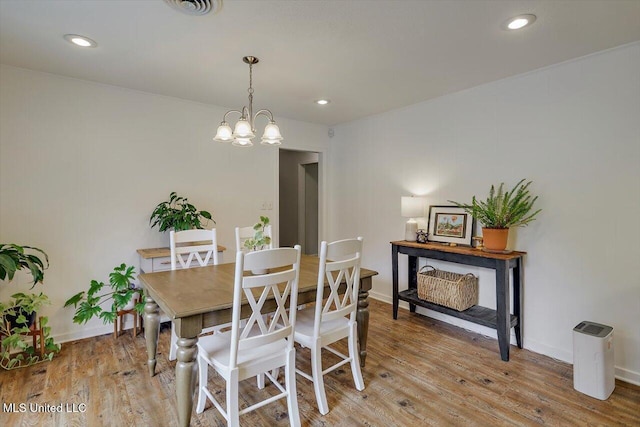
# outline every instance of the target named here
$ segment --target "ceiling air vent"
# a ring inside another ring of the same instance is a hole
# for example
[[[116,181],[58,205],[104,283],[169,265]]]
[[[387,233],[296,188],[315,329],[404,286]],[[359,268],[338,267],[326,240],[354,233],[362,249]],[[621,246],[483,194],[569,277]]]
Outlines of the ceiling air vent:
[[[193,15],[204,15],[211,12],[216,13],[222,6],[223,0],[165,0],[165,2],[174,8],[186,14]]]

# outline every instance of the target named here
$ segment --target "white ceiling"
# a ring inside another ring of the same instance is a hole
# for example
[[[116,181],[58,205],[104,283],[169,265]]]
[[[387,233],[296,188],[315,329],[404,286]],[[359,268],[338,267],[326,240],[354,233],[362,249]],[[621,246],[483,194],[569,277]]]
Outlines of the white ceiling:
[[[247,54],[259,57],[260,63],[254,67],[254,109],[270,108],[276,116],[330,125],[347,122],[634,41],[640,40],[640,0],[475,0],[315,1],[225,0],[219,13],[197,17],[181,14],[160,0],[72,0],[0,0],[0,63],[237,109],[246,103],[249,67],[240,59]],[[507,18],[524,13],[537,14],[537,23],[516,33],[500,28]],[[82,34],[99,42],[96,49],[79,49],[62,39],[66,33]],[[325,96],[333,101],[326,107],[316,106],[312,101]]]

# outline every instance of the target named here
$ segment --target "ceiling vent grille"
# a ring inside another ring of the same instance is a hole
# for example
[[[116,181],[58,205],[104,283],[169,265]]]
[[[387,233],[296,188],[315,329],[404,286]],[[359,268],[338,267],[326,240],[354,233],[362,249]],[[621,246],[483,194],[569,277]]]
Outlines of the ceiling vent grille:
[[[175,9],[176,9],[186,14],[193,15],[204,15],[211,12],[216,13],[222,6],[223,0],[165,0],[165,2]]]

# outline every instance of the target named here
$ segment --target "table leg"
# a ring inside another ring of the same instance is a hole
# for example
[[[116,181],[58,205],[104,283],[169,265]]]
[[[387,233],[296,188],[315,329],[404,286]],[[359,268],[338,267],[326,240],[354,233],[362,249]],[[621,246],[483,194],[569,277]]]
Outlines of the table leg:
[[[523,264],[523,259],[519,258],[516,262],[516,265],[513,270],[513,311],[518,320],[515,329],[516,341],[518,348],[522,349],[523,347],[522,337],[523,325],[523,314],[522,310],[523,306],[523,281],[524,277]]]
[[[358,306],[356,315],[357,323],[357,330],[359,346],[359,350],[360,366],[364,368],[367,354],[366,348],[367,344],[369,321],[369,305],[368,298],[369,292],[361,290],[360,288],[358,296]],[[366,279],[371,281],[371,278]],[[396,307],[396,314],[397,312],[397,305]]]
[[[501,358],[504,362],[509,360],[510,333],[509,280],[509,268],[507,262],[496,262],[496,305],[497,323],[496,327]]]
[[[176,389],[179,426],[189,427],[190,423],[193,406],[197,368],[196,358],[197,354],[197,337],[192,338],[178,338],[177,343],[178,347],[177,352],[176,375]]]
[[[159,332],[160,320],[159,311],[159,307],[156,303],[150,296],[146,296],[145,303],[145,336],[148,358],[148,367],[150,376],[155,376],[156,359],[157,347]]]
[[[398,287],[398,248],[396,245],[392,245],[392,287],[393,309],[393,319],[397,319],[399,303],[398,292],[399,292]]]
[[[408,289],[417,289],[417,276],[418,268],[417,270],[418,258],[415,256],[408,256]],[[415,313],[416,309],[416,305],[410,303],[409,305],[411,313]]]

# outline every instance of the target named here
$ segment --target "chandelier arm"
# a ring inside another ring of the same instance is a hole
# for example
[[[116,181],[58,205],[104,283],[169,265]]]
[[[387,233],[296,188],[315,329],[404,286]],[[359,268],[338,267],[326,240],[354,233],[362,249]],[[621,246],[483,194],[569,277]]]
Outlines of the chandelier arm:
[[[246,108],[247,107],[243,107],[243,111],[237,110],[230,110],[225,113],[223,117],[223,122],[226,122],[227,118],[227,115],[231,113],[238,113],[241,117],[243,114],[244,108]]]
[[[263,115],[267,117],[270,121],[270,122],[274,122],[273,115],[271,111],[267,109],[260,109],[253,117],[253,122],[254,124],[256,120],[259,115]]]

